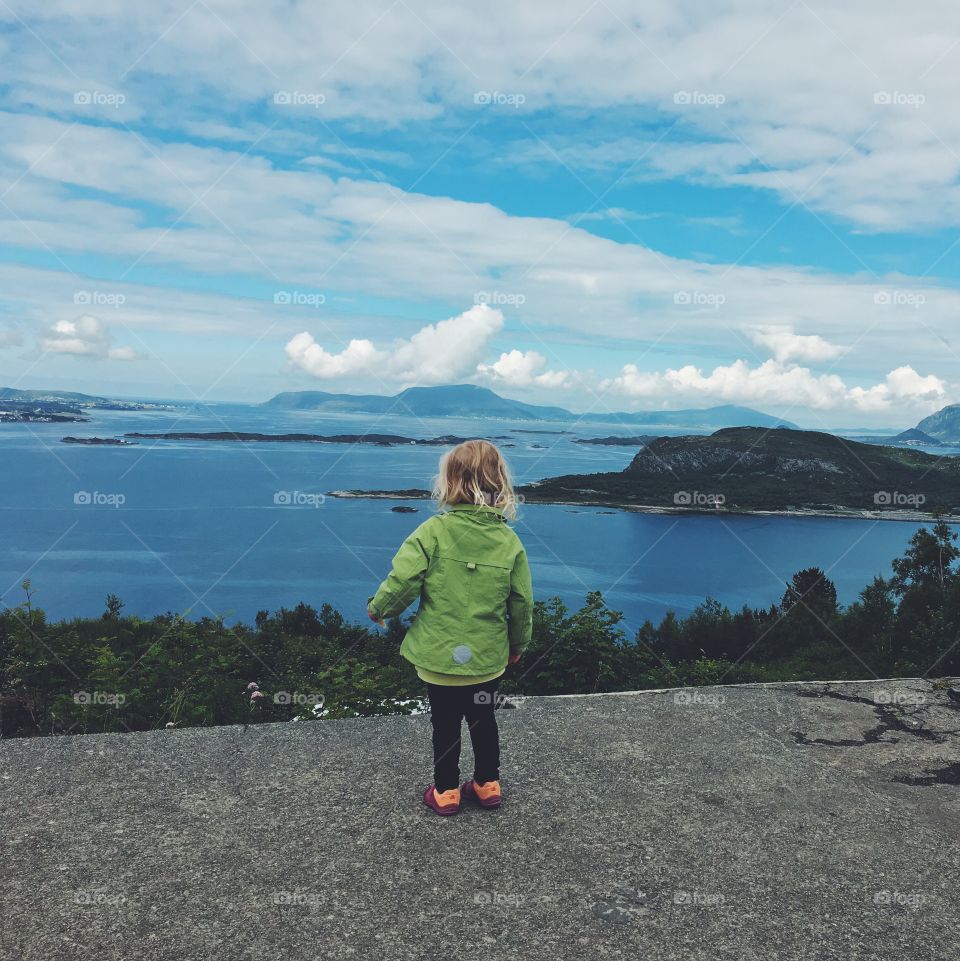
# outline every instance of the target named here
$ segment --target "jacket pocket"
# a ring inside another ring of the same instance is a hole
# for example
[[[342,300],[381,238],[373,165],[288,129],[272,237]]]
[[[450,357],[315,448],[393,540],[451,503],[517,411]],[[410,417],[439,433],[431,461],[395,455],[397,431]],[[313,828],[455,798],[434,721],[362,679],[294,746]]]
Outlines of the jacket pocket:
[[[507,603],[510,590],[510,570],[503,566],[475,561],[463,556],[440,555],[436,559],[436,580],[432,586],[437,592],[436,603],[451,614],[467,621],[472,620],[501,622],[505,620]]]
[[[478,620],[502,623],[506,618],[506,610],[510,587],[510,571],[504,567],[468,561],[465,565],[470,599],[470,614]]]

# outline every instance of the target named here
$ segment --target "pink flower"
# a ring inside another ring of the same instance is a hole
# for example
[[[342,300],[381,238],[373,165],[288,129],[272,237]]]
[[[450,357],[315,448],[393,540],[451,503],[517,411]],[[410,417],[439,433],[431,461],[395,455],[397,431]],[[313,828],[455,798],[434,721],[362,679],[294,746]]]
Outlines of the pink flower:
[[[259,690],[259,686],[257,682],[250,682],[245,689],[248,691],[254,691]]]
[[[262,692],[258,690],[256,690],[251,693],[250,697],[251,701],[256,701],[254,700],[262,699],[264,696]]]

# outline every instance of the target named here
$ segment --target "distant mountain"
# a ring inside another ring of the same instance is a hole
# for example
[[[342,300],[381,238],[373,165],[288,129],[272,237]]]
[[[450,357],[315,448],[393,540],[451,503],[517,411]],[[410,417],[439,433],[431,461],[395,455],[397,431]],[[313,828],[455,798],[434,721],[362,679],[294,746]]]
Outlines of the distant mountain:
[[[637,454],[625,471],[553,477],[521,489],[527,502],[583,502],[613,506],[641,506],[704,509],[870,511],[889,509],[929,511],[938,506],[960,510],[960,458],[942,457],[915,450],[860,443],[825,433],[784,429],[768,430],[747,427],[720,430],[709,436],[658,437]]]
[[[728,427],[797,428],[792,422],[746,407],[735,405],[720,405],[703,409],[642,411],[612,414],[590,414],[587,419],[605,421],[613,419],[636,425],[655,426],[718,428]]]
[[[96,408],[108,410],[136,410],[169,409],[171,405],[154,402],[119,400],[76,392],[53,390],[27,390],[4,387],[0,389],[0,407],[5,407],[11,404],[71,405],[76,408],[91,409]]]
[[[507,399],[486,388],[473,385],[451,385],[447,386],[408,388],[395,395],[360,395],[317,391],[287,392],[279,394],[267,401],[263,406],[289,410],[313,410],[331,412],[381,414],[385,413],[408,414],[425,417],[446,416],[491,416],[507,418],[542,420],[572,420],[576,416],[560,407],[544,407]]]
[[[941,442],[918,428],[912,428],[899,433],[886,442],[898,445],[915,446],[943,446]]]
[[[474,385],[451,385],[431,387],[411,387],[393,396],[334,393],[319,391],[283,392],[261,405],[286,410],[314,410],[332,413],[406,413],[424,417],[447,416],[487,416],[511,419],[560,421],[619,422],[635,425],[717,428],[726,426],[795,427],[790,423],[749,408],[727,405],[698,410],[627,412],[577,414],[561,407],[530,404],[502,397],[490,389]]]
[[[75,392],[51,390],[27,390],[4,387],[0,389],[0,400],[27,402],[55,402],[79,404],[90,404],[106,402],[106,398]]]
[[[843,435],[849,440],[876,445],[902,447],[930,447],[937,448],[945,446],[942,442],[915,428],[911,428],[894,435],[873,434],[867,435]]]
[[[960,404],[955,404],[944,408],[938,412],[921,420],[916,429],[941,441],[952,444],[960,444]]]

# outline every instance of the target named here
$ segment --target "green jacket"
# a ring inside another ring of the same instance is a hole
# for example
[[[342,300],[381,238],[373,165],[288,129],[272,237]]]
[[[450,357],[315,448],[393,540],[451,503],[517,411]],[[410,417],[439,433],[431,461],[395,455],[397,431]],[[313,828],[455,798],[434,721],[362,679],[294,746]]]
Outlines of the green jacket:
[[[455,505],[423,522],[403,543],[393,559],[391,572],[368,603],[371,611],[378,618],[400,615],[417,596],[420,600],[419,608],[401,646],[401,654],[415,665],[437,673],[478,676],[504,669],[510,653],[520,653],[530,641],[532,630],[532,588],[527,556],[518,536],[505,521],[499,509],[465,504]]]

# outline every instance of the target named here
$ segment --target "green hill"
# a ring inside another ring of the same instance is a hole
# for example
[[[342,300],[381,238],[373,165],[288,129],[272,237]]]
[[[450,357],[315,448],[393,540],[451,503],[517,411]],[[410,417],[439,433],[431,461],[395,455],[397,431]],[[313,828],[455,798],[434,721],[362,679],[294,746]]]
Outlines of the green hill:
[[[549,478],[521,489],[528,502],[584,502],[613,505],[741,510],[931,510],[939,506],[960,511],[960,458],[941,457],[915,450],[859,443],[819,432],[784,429],[768,430],[747,427],[720,430],[709,436],[659,437],[638,453],[624,471]]]
[[[1,387],[0,392],[0,400],[28,403],[33,402],[49,402],[71,403],[77,405],[90,405],[108,403],[106,398],[77,392],[53,390],[29,390],[6,387]]]

